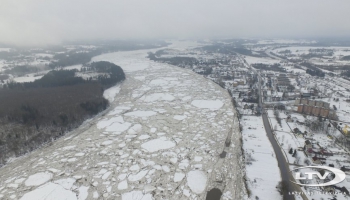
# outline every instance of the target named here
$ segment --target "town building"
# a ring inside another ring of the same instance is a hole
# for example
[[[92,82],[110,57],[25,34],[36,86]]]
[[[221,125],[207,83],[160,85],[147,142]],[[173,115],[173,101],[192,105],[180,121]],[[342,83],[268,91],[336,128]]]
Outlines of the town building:
[[[294,103],[297,107],[297,112],[309,115],[318,116],[325,117],[323,118],[335,119],[337,118],[335,110],[330,109],[330,104],[327,102],[320,101],[316,100],[312,100],[304,98],[301,99],[297,98]]]

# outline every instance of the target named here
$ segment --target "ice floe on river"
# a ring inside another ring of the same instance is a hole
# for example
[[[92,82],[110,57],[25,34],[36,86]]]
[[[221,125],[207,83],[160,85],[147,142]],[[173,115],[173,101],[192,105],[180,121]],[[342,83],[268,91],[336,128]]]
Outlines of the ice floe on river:
[[[215,187],[229,193],[230,199],[240,199],[244,193],[241,164],[241,153],[237,121],[233,107],[228,93],[217,85],[206,79],[189,71],[165,64],[152,62],[145,58],[147,51],[132,51],[115,53],[98,56],[93,59],[111,61],[121,66],[126,72],[127,79],[121,84],[106,91],[105,95],[111,102],[111,106],[103,113],[88,121],[64,138],[59,139],[50,146],[40,149],[20,158],[0,169],[0,198],[9,199],[35,200],[44,199],[70,200],[77,199],[121,199],[125,200],[148,199],[205,199],[206,192]],[[225,159],[219,156],[223,151],[227,152]],[[231,145],[224,145],[228,139]]]

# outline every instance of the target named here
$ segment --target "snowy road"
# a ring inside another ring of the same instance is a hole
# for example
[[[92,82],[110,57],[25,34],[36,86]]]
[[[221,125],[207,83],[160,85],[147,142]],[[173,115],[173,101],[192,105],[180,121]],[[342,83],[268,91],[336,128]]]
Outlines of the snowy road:
[[[242,199],[245,192],[243,181],[240,136],[238,130],[238,123],[228,93],[217,85],[198,75],[180,68],[150,61],[145,58],[147,51],[120,52],[102,55],[94,58],[95,61],[100,60],[110,61],[119,65],[126,71],[127,79],[122,85],[109,90],[106,97],[112,102],[108,110],[85,123],[66,137],[60,139],[50,146],[38,150],[26,156],[19,158],[0,169],[0,199],[20,199],[24,200],[33,199],[123,199],[142,200],[153,199],[205,199],[206,192],[215,187],[223,190],[223,199]],[[225,140],[232,131],[231,143],[230,147],[225,147]],[[226,153],[224,157],[219,156],[225,148]]]

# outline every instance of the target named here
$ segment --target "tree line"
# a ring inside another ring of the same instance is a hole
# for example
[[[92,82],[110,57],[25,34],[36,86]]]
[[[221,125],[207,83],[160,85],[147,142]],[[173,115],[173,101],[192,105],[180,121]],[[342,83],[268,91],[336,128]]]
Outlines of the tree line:
[[[79,71],[75,69],[71,70],[53,70],[44,75],[43,77],[32,82],[16,83],[18,82],[10,82],[4,85],[4,88],[12,89],[19,88],[26,89],[30,88],[47,87],[55,87],[71,85],[81,84],[89,82],[96,82],[96,81],[106,87],[115,84],[124,80],[125,76],[124,72],[121,67],[109,62],[102,61],[98,62],[94,62],[82,68],[82,72],[89,72],[87,71],[101,73],[97,78],[97,80],[89,79],[84,79],[81,77],[74,76]]]
[[[300,64],[303,65],[301,66],[307,67],[306,73],[312,75],[310,76],[314,76],[325,77],[325,73],[323,71],[316,67],[311,64],[311,63],[304,62]]]
[[[325,77],[325,73],[322,71],[318,69],[314,70],[310,69],[308,69],[307,68],[306,73],[312,75],[310,76],[314,76]]]
[[[280,64],[276,63],[272,65],[269,65],[261,63],[253,63],[255,64],[251,64],[251,66],[257,69],[262,70],[278,71],[279,72],[285,72],[287,71],[283,68],[282,68]]]
[[[157,57],[155,53],[150,52],[148,53],[148,57],[150,60],[167,63],[173,65],[191,65],[198,64],[198,60],[196,58],[192,57],[179,56],[173,57]]]

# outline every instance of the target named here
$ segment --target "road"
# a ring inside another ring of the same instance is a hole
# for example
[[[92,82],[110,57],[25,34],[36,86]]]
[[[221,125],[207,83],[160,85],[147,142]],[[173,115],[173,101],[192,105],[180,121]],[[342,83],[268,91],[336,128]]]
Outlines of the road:
[[[287,163],[282,151],[280,147],[277,143],[273,135],[273,131],[271,129],[267,116],[268,115],[264,112],[262,115],[264,125],[266,133],[274,150],[278,163],[279,168],[280,170],[282,181],[283,181],[288,184],[287,185],[287,191],[297,191],[301,189],[289,180],[294,180],[290,173],[289,166],[289,164]],[[295,199],[293,195],[284,194],[284,199],[289,200],[293,200]]]
[[[302,193],[302,192],[301,188],[297,185],[291,182],[292,181],[296,182],[294,178],[290,172],[289,164],[286,160],[284,156],[281,148],[278,144],[275,138],[269,122],[267,114],[264,110],[263,104],[262,102],[261,83],[261,79],[260,74],[258,74],[259,94],[259,105],[263,110],[262,116],[265,129],[266,133],[275,152],[278,163],[278,165],[280,169],[282,181],[285,181],[287,184],[287,190]],[[286,61],[283,59],[273,55],[267,50],[266,53],[271,57],[275,59]],[[285,194],[285,199],[290,200],[291,200],[295,199],[293,195],[291,195]],[[308,199],[305,194],[301,195],[304,200],[308,200]]]
[[[275,138],[269,122],[267,114],[264,110],[264,108],[262,100],[261,83],[261,79],[260,74],[243,59],[244,61],[255,74],[257,74],[258,78],[259,101],[259,106],[262,110],[262,118],[266,133],[273,148],[277,159],[279,168],[280,170],[282,181],[286,183],[287,191],[298,192],[302,192],[301,188],[290,181],[294,181],[294,178],[290,172],[289,165],[284,156],[282,150],[278,144]],[[285,193],[283,199],[288,200],[295,200],[294,195],[288,195],[288,193]],[[305,196],[307,195],[302,195],[303,199],[305,200],[309,199]]]

